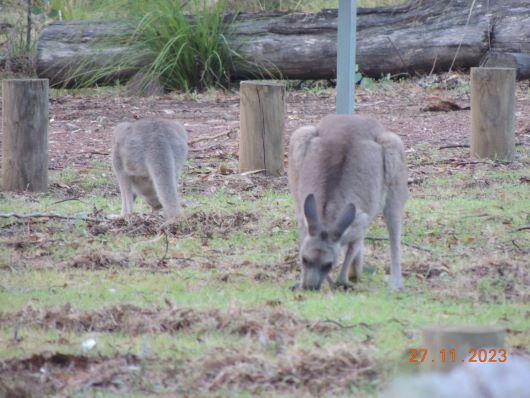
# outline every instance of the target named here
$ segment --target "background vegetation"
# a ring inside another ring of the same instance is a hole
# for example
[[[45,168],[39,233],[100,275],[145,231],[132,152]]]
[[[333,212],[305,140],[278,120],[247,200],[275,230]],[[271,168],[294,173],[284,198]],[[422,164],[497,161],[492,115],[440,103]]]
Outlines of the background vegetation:
[[[338,1],[306,0],[253,0],[249,1],[233,0],[146,1],[136,0],[4,0],[0,6],[0,73],[29,76],[35,75],[33,63],[35,39],[44,25],[55,20],[73,20],[128,19],[136,24],[135,34],[129,39],[132,49],[127,56],[109,60],[105,68],[92,69],[83,64],[66,84],[74,83],[79,86],[87,86],[106,80],[112,71],[126,69],[138,64],[138,58],[153,60],[140,71],[140,84],[144,86],[154,82],[162,84],[166,89],[186,91],[218,86],[225,87],[230,80],[230,70],[236,63],[239,70],[244,70],[246,63],[252,61],[243,59],[226,42],[231,30],[223,21],[223,16],[226,12],[291,10],[300,11],[317,11],[323,8],[337,8]],[[399,0],[360,0],[358,6],[379,6],[399,3]],[[188,17],[193,15],[193,23]]]

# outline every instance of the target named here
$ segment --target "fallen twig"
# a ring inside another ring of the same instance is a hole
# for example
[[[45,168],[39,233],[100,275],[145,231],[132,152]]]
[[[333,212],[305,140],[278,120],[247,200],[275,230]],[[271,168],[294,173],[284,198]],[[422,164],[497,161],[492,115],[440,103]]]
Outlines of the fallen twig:
[[[517,232],[525,230],[530,230],[530,225],[524,227],[522,227],[515,230],[514,232]]]
[[[356,105],[359,107],[368,107],[376,105],[383,103],[385,103],[385,101],[375,101],[377,102],[367,103],[360,103]]]
[[[165,262],[167,258],[169,244],[168,240],[168,236],[166,231],[163,231],[163,235],[165,239],[165,251],[163,256],[158,262],[158,264],[159,266],[164,265]]]
[[[70,220],[77,220],[97,222],[101,221],[106,218],[98,218],[83,216],[78,216],[62,215],[54,213],[28,213],[24,214],[18,213],[0,213],[0,218],[14,218],[19,219],[42,218],[50,218]]]
[[[464,40],[471,17],[475,4],[476,0],[473,0],[470,6],[469,12],[467,18],[466,23],[463,29],[463,32],[461,41],[460,41],[455,53],[454,57],[448,71],[448,74],[450,74],[452,70]]]
[[[229,132],[224,131],[226,132],[221,133],[211,136],[201,137],[194,140],[189,141],[188,144],[188,145],[192,145],[202,141],[211,140],[212,140],[223,137],[224,136],[229,136],[232,131],[227,131]]]
[[[401,61],[402,65],[405,69],[408,69],[408,67],[401,55],[401,54],[389,36],[386,36],[387,40],[389,41],[396,52],[398,56]]]
[[[441,146],[438,148],[439,150],[455,148],[470,148],[470,145],[468,144],[451,144],[449,145]],[[522,146],[524,144],[520,143],[517,143],[514,145],[518,146]]]
[[[241,176],[246,176],[263,172],[266,170],[264,169],[259,169],[255,170],[252,170],[240,173]]]
[[[433,72],[434,72],[437,61],[438,53],[436,53],[435,58],[433,62],[432,68],[431,69],[428,75],[429,77],[432,76]]]
[[[443,149],[460,148],[468,148],[471,146],[468,144],[452,144],[450,145],[441,146],[437,149],[441,150]]]
[[[432,254],[433,253],[432,250],[416,245],[405,242],[401,242],[401,244],[418,250],[427,252]],[[389,238],[377,237],[365,237],[365,240],[374,241],[389,241]]]
[[[82,200],[78,198],[67,198],[65,199],[64,199],[51,203],[51,205],[54,205],[62,203],[69,201],[78,201],[84,204],[88,204]]]
[[[472,160],[466,161],[458,159],[451,158],[449,159],[443,159],[438,161],[428,162],[416,164],[411,164],[408,168],[413,168],[427,166],[436,166],[442,164],[447,164],[455,166],[462,166],[480,164],[486,164],[490,165],[497,164],[501,164],[506,165],[511,162],[497,160],[493,161],[494,160]]]
[[[191,152],[201,152],[209,150],[217,149],[222,147],[221,143],[215,142],[217,143],[214,143],[205,147],[195,148],[189,148],[188,151]]]
[[[11,222],[0,227],[0,229],[6,229],[19,224],[19,222],[15,220],[16,221]]]
[[[521,252],[527,254],[525,253],[529,253],[530,251],[524,249],[520,247],[514,239],[513,238],[512,243],[515,247],[517,249]]]
[[[335,325],[342,329],[350,329],[358,327],[364,327],[362,328],[372,329],[372,327],[366,323],[364,322],[360,322],[355,324],[349,325],[345,325],[338,321],[330,319],[326,319],[324,320],[319,320],[310,325],[309,328],[311,329],[315,328],[318,324],[325,323],[330,323]]]

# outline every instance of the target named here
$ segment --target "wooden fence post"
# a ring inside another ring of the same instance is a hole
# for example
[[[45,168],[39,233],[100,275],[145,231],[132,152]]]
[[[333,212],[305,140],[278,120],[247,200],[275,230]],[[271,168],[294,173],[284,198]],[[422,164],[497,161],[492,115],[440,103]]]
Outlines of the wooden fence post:
[[[435,371],[447,371],[467,361],[469,356],[476,352],[474,360],[478,363],[487,361],[494,354],[485,349],[496,349],[497,354],[493,356],[496,361],[502,356],[498,349],[505,348],[504,341],[505,330],[499,327],[477,326],[473,327],[443,326],[429,326],[422,329],[424,347],[427,351],[427,355],[425,360],[421,365],[422,370]],[[486,351],[487,358],[484,360],[484,351]]]
[[[3,115],[2,119],[3,125],[2,154],[2,185],[4,191],[47,191],[48,187],[48,79],[15,79],[2,81]]]
[[[269,175],[277,176],[283,174],[284,168],[284,154],[283,135],[285,106],[284,102],[285,92],[285,85],[280,83],[253,81],[242,81],[240,85],[240,132],[239,155],[239,167],[241,172],[257,170],[263,170]]]
[[[471,156],[479,158],[488,158],[496,160],[513,160],[515,152],[515,82],[516,70],[512,68],[482,68],[471,68],[471,146]]]

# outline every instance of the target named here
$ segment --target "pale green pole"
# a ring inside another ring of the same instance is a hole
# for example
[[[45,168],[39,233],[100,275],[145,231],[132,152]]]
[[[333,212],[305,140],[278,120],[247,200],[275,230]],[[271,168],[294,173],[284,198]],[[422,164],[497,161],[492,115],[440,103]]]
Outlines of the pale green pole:
[[[336,112],[339,114],[353,114],[355,106],[355,67],[356,63],[355,59],[356,51],[356,0],[339,0],[338,23],[337,62]]]

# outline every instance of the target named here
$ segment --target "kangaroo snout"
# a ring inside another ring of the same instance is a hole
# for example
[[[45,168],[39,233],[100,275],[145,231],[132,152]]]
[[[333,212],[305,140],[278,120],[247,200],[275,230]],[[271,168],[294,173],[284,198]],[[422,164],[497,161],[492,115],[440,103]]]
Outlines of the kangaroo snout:
[[[302,284],[302,289],[307,290],[319,291],[322,285],[324,279],[323,279],[321,275],[313,271],[309,275],[311,276],[306,276]]]
[[[305,290],[320,290],[323,283],[326,279],[329,273],[331,268],[331,264],[328,266],[321,267],[317,266],[310,266],[302,265],[302,280],[301,287]]]

